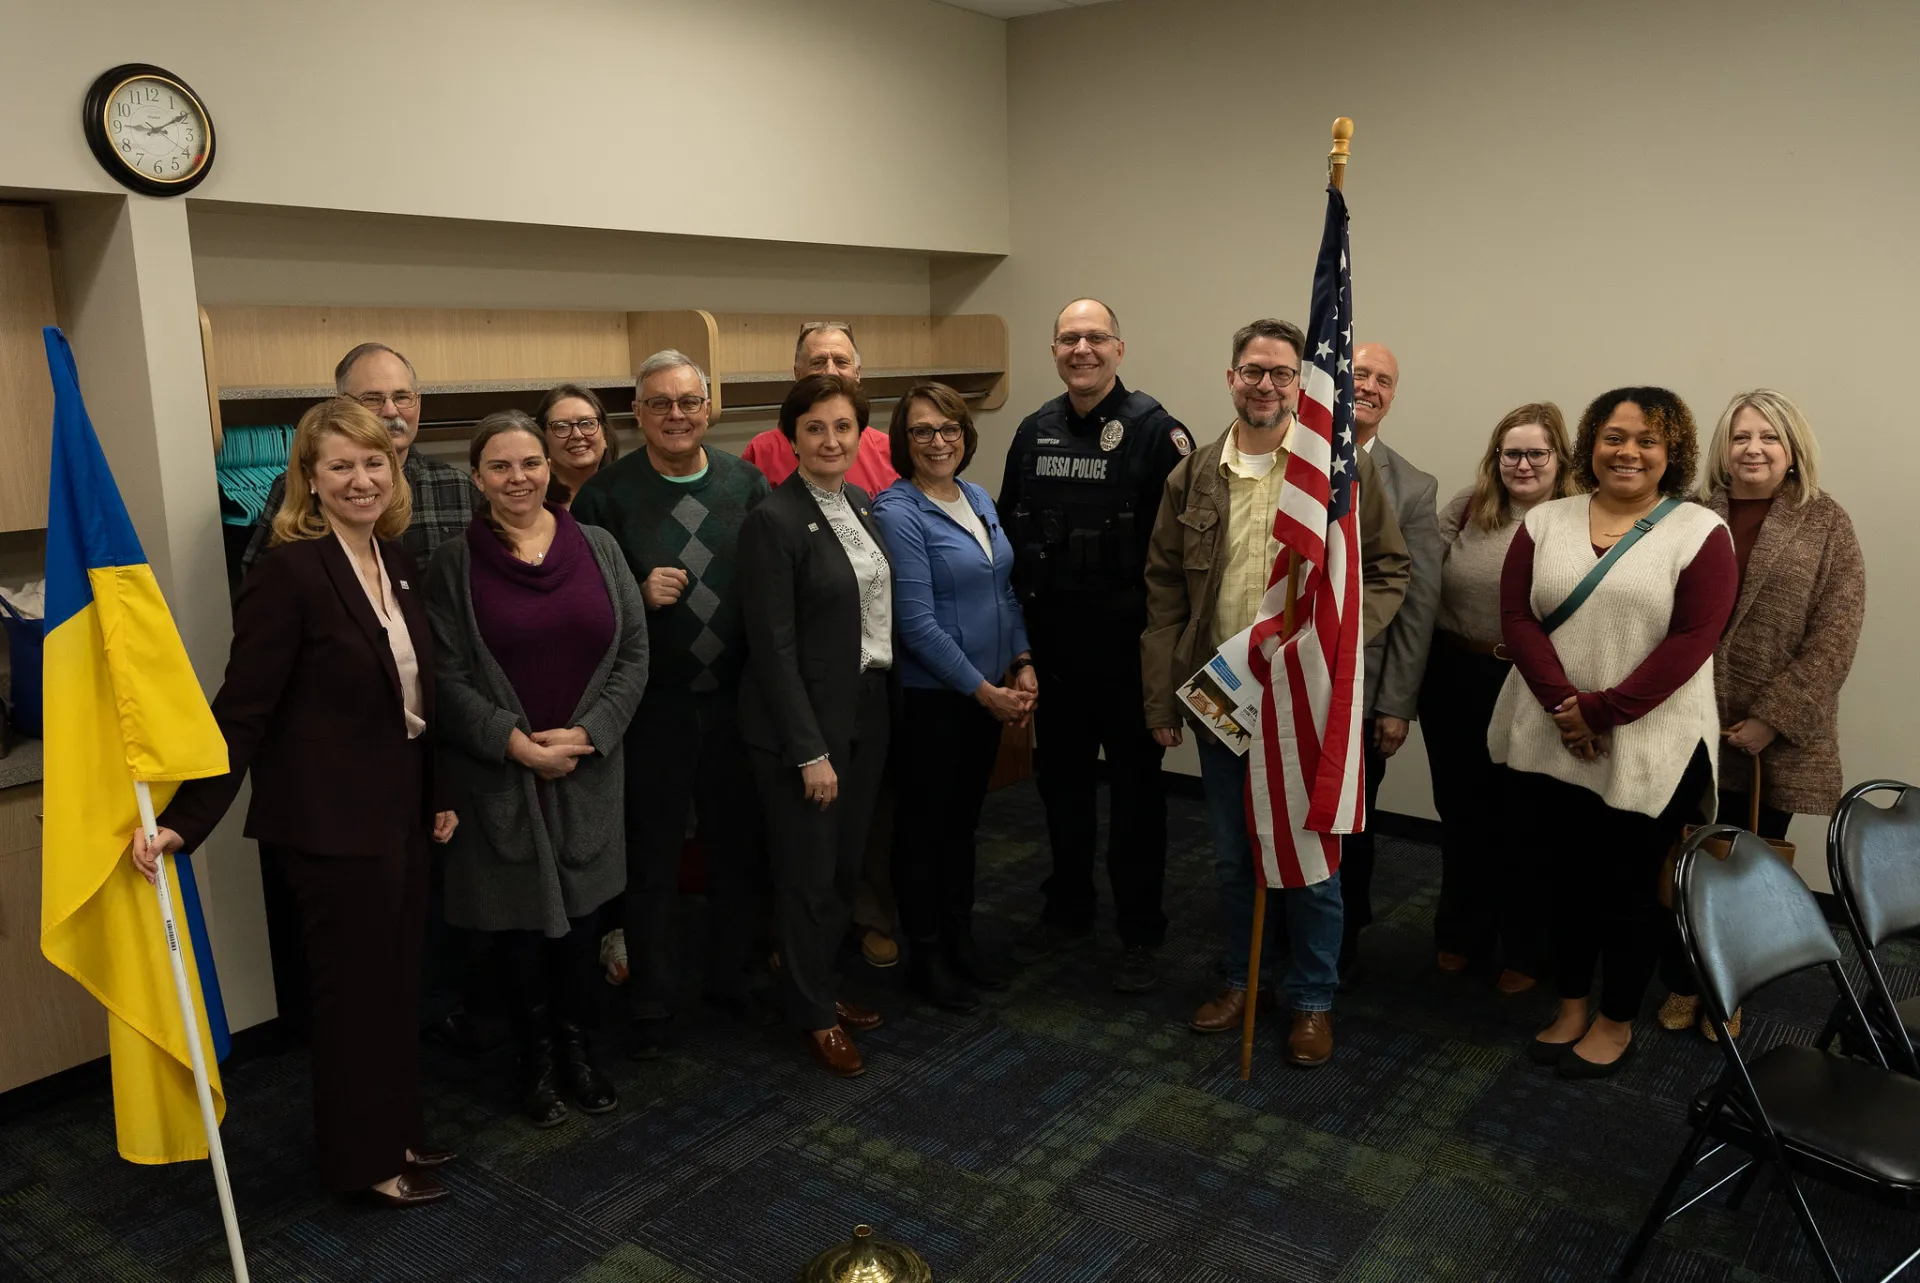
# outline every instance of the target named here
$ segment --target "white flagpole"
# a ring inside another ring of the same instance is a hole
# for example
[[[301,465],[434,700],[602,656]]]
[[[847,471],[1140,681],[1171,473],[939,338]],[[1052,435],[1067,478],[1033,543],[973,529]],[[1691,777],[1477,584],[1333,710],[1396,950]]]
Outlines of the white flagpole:
[[[156,876],[154,884],[165,928],[176,994],[183,1020],[206,1138],[236,1283],[250,1283],[226,1166],[193,1003],[170,889],[166,860],[156,859]],[[142,827],[151,843],[157,836],[157,824],[149,788],[146,782],[134,782]]]

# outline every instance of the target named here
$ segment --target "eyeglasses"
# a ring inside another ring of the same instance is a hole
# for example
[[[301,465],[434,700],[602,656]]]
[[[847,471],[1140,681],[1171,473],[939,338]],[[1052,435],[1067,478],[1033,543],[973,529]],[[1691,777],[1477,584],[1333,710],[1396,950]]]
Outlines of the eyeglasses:
[[[924,445],[932,442],[936,433],[942,441],[950,443],[961,440],[963,436],[963,428],[957,423],[944,423],[936,427],[932,425],[916,425],[908,428],[908,436],[913,442]]]
[[[389,400],[397,410],[404,412],[417,405],[419,397],[409,389],[390,393],[370,392],[362,394],[354,398],[361,405],[377,414]]]
[[[574,420],[553,420],[548,422],[546,429],[562,439],[578,434],[583,436],[596,434],[601,429],[601,421],[596,417],[589,416]]]
[[[1290,386],[1295,380],[1299,372],[1296,368],[1284,366],[1269,368],[1251,364],[1236,366],[1235,373],[1242,383],[1251,388],[1256,388],[1270,376],[1274,387],[1280,389]]]
[[[656,397],[643,400],[639,404],[654,416],[666,416],[677,406],[684,416],[691,417],[707,404],[707,397],[688,395],[677,398]]]
[[[1546,449],[1505,449],[1500,452],[1500,461],[1503,467],[1518,468],[1523,462],[1537,469],[1542,468],[1553,456],[1553,451]]]
[[[1117,341],[1118,336],[1104,331],[1092,331],[1090,332],[1068,332],[1057,334],[1053,341],[1055,347],[1062,351],[1071,351],[1083,342],[1094,348],[1104,347]]]

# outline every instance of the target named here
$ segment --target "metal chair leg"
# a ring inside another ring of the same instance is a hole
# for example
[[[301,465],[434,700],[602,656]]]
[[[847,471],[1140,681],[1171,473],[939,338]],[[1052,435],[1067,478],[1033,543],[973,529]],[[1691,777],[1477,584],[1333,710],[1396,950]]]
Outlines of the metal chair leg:
[[[1705,1122],[1695,1128],[1672,1168],[1640,1228],[1613,1275],[1614,1279],[1624,1283],[1633,1277],[1642,1259],[1666,1219],[1683,1183],[1698,1163],[1700,1152],[1708,1139]]]
[[[1729,1210],[1738,1212],[1744,1201],[1756,1183],[1764,1165],[1756,1156],[1751,1161],[1739,1179],[1730,1195],[1726,1205]]]

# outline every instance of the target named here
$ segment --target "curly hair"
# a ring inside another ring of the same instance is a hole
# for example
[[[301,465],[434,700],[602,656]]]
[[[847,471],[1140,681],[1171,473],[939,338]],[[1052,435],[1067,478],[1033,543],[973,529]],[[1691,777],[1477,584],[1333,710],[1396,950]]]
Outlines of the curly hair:
[[[1697,428],[1691,411],[1678,395],[1662,387],[1643,386],[1616,388],[1597,397],[1581,416],[1574,451],[1574,473],[1582,491],[1590,493],[1598,489],[1598,480],[1593,467],[1593,455],[1598,433],[1621,404],[1632,403],[1640,408],[1647,424],[1661,436],[1667,450],[1667,464],[1657,486],[1661,495],[1683,499],[1693,486],[1698,460]]]

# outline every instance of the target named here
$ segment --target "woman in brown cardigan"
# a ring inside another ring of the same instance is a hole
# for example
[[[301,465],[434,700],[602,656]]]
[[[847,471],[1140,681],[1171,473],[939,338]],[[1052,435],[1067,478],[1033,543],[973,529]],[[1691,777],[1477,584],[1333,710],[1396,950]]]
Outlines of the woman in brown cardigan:
[[[1725,737],[1721,752],[1719,821],[1744,827],[1750,823],[1754,757],[1761,765],[1760,835],[1784,839],[1793,813],[1830,814],[1844,787],[1837,731],[1837,702],[1855,655],[1865,610],[1865,567],[1851,522],[1842,507],[1817,486],[1818,451],[1811,429],[1799,409],[1780,392],[1764,389],[1736,394],[1721,417],[1709,448],[1700,501],[1729,523],[1741,572],[1738,602],[1714,659],[1716,694]],[[1691,1027],[1698,1016],[1694,980],[1683,957],[1670,953],[1664,976],[1672,993],[1660,1013],[1661,1024],[1676,1031]],[[1738,1033],[1738,1012],[1728,1027]]]

